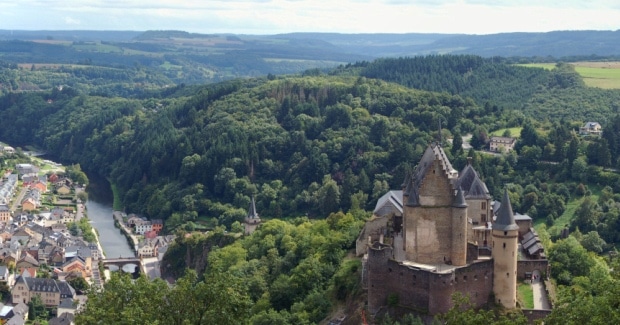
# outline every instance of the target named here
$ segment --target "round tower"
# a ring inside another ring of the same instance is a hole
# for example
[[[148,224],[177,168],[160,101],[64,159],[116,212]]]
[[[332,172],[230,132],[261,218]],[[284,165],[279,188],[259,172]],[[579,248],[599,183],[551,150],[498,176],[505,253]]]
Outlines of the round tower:
[[[467,262],[467,219],[468,221],[467,212],[467,204],[462,189],[459,187],[454,201],[452,207],[452,230],[451,237],[452,235],[451,250],[451,261],[453,266],[464,266]]]
[[[518,234],[518,227],[515,221],[507,190],[505,190],[501,205],[497,213],[497,218],[492,227],[492,255],[494,263],[493,290],[496,302],[509,309],[516,308],[517,274]]]

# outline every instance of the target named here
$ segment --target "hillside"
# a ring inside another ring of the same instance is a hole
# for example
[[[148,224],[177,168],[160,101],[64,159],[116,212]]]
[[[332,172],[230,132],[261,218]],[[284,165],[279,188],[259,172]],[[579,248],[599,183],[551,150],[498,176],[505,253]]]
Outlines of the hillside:
[[[15,146],[36,145],[64,163],[79,163],[85,171],[107,178],[116,185],[125,211],[165,220],[165,231],[183,235],[168,255],[165,272],[178,277],[186,266],[196,268],[199,276],[215,280],[211,284],[184,279],[186,287],[228,284],[235,275],[234,289],[244,313],[236,316],[264,324],[314,322],[324,319],[333,305],[351,303],[352,313],[361,314],[351,299],[359,303],[359,260],[345,258],[369,212],[386,191],[399,188],[405,176],[431,141],[441,141],[455,168],[461,170],[469,157],[494,198],[507,188],[514,210],[531,216],[538,225],[560,223],[575,235],[563,240],[555,230],[551,235],[542,226],[539,231],[547,247],[554,277],[561,286],[580,286],[584,293],[596,292],[596,288],[584,279],[592,275],[611,288],[618,287],[605,262],[594,254],[609,251],[620,241],[617,224],[620,217],[620,176],[611,169],[620,166],[620,118],[614,105],[619,91],[587,88],[571,66],[560,64],[553,70],[523,68],[499,59],[466,55],[377,60],[344,65],[325,73],[315,70],[298,75],[238,79],[206,85],[154,86],[136,93],[134,85],[164,82],[140,67],[89,70],[74,85],[38,91],[8,91],[0,97],[0,139]],[[450,146],[469,133],[475,150],[483,150],[491,132],[511,127],[521,132],[514,152],[492,155]],[[236,239],[252,196],[265,223],[254,235]],[[45,75],[25,74],[10,64],[4,68],[3,84],[45,83]],[[592,118],[601,118],[604,137],[577,136],[576,129]],[[132,94],[126,97],[97,93],[95,89]],[[599,296],[601,306],[612,302],[613,295]],[[564,294],[564,307],[578,302]],[[76,71],[57,76],[71,81]]]
[[[544,33],[514,33],[483,35],[439,34],[367,34],[299,33],[268,35],[201,34],[180,31],[26,31],[0,30],[0,63],[21,64],[28,67],[41,64],[62,66],[85,65],[92,67],[121,68],[141,68],[159,79],[166,78],[169,84],[197,84],[227,80],[235,78],[298,73],[312,69],[328,70],[336,66],[365,61],[371,61],[377,58],[451,54],[468,54],[486,57],[502,56],[515,61],[534,62],[551,62],[559,60],[603,60],[620,55],[620,31],[559,31]]]

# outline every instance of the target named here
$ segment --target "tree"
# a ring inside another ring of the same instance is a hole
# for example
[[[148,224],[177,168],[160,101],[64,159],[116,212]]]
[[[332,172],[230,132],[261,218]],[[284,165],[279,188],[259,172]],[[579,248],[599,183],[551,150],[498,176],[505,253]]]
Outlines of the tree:
[[[89,184],[89,182],[88,178],[84,172],[82,170],[80,164],[76,164],[74,165],[70,165],[72,166],[66,168],[67,175],[76,183],[85,186]]]
[[[85,203],[88,199],[88,193],[85,191],[80,191],[77,193],[77,197],[80,201]]]
[[[85,309],[76,316],[76,324],[214,324],[236,324],[245,322],[249,318],[250,304],[249,299],[239,280],[230,274],[210,274],[207,281],[198,281],[195,271],[188,270],[185,275],[178,280],[175,286],[169,287],[162,279],[151,281],[143,275],[133,282],[129,275],[114,273],[109,281],[105,283],[103,290],[93,290],[89,291]]]
[[[323,179],[322,185],[318,191],[318,200],[320,208],[322,215],[327,216],[329,213],[337,211],[339,206],[340,200],[340,191],[338,185],[329,175],[325,175]]]
[[[581,156],[573,161],[570,173],[571,173],[571,177],[575,180],[583,182],[586,182],[588,178],[587,170],[588,168],[587,162]]]
[[[560,240],[553,245],[549,250],[549,261],[551,266],[552,274],[559,284],[566,285],[570,285],[572,281],[575,277],[584,276],[588,275],[591,267],[595,264],[595,261],[574,237],[570,236],[568,238]]]
[[[462,148],[463,144],[463,140],[461,135],[459,132],[455,132],[454,135],[451,149],[450,149],[453,156],[457,156],[459,152],[462,152],[463,150]]]
[[[88,283],[85,279],[80,276],[70,280],[68,282],[74,289],[80,291],[84,291],[89,288],[89,284]]]
[[[606,241],[602,239],[597,231],[591,231],[584,235],[580,242],[584,248],[590,251],[598,254],[602,253],[606,245]]]
[[[43,319],[47,319],[48,315],[48,311],[46,309],[40,296],[39,294],[33,296],[28,304],[29,309],[28,318],[30,320]]]
[[[452,297],[453,306],[449,311],[444,314],[440,314],[437,318],[444,324],[448,325],[473,324],[483,325],[492,324],[516,324],[523,325],[528,324],[527,320],[523,314],[519,311],[514,312],[499,316],[496,316],[492,310],[475,310],[468,297],[457,291]]]

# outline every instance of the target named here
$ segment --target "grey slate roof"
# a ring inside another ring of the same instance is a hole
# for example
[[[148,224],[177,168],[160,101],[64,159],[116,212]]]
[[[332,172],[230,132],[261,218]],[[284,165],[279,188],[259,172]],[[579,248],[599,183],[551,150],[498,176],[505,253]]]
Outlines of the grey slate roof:
[[[455,182],[455,187],[461,187],[465,192],[465,197],[468,199],[491,199],[491,196],[487,187],[485,183],[480,179],[479,175],[469,162],[463,169],[459,175],[458,179]]]
[[[487,187],[485,183],[476,175],[470,187],[467,192],[466,197],[466,198],[471,199],[488,199],[492,198]]]
[[[60,292],[60,297],[63,298],[74,298],[76,293],[73,287],[66,282],[64,281],[56,281],[58,288]]]
[[[376,213],[388,203],[389,203],[393,206],[402,214],[403,210],[403,191],[397,190],[393,190],[388,192],[378,199],[377,203],[373,212]]]
[[[69,325],[74,324],[73,322],[75,318],[74,314],[68,313],[65,313],[53,318],[48,321],[48,325]]]
[[[466,190],[470,189],[475,178],[478,177],[478,174],[470,163],[468,163],[463,169],[460,173],[455,185],[462,188]]]
[[[507,190],[505,190],[501,205],[497,213],[497,217],[495,222],[493,225],[493,229],[496,230],[508,231],[511,230],[518,230],[519,228],[515,221],[513,212]]]

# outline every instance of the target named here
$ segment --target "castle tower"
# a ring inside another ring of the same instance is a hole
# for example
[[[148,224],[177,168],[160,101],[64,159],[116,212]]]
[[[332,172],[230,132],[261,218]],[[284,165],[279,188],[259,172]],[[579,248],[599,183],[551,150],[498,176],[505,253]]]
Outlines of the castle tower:
[[[452,206],[452,232],[451,255],[451,261],[453,266],[462,266],[466,265],[467,259],[467,225],[468,221],[467,212],[467,204],[464,195],[463,190],[459,188],[456,195],[455,200]]]
[[[254,197],[252,196],[250,205],[248,210],[248,214],[245,219],[244,222],[244,232],[247,236],[248,235],[254,232],[261,222],[261,220],[256,210]]]
[[[406,184],[403,194],[403,235],[405,259],[419,263],[431,264],[454,263],[463,260],[467,252],[467,217],[462,215],[463,207],[454,208],[456,191],[452,183],[458,178],[458,172],[453,168],[441,146],[437,144],[431,144],[424,153],[414,172],[406,180]],[[453,247],[453,235],[457,236],[454,241],[457,245]],[[460,211],[458,217],[452,215],[456,211]],[[465,240],[463,245],[461,239]],[[458,218],[458,222],[453,219]]]
[[[493,292],[495,296],[496,302],[509,309],[516,308],[517,269],[518,227],[515,221],[507,190],[505,190],[500,208],[497,213],[497,218],[492,227],[492,255],[494,263]]]

